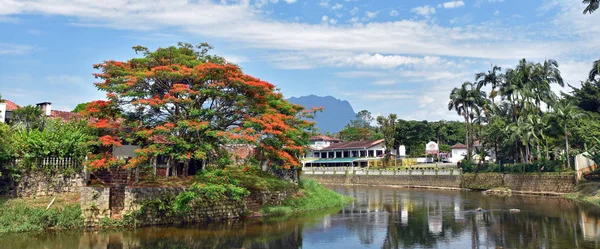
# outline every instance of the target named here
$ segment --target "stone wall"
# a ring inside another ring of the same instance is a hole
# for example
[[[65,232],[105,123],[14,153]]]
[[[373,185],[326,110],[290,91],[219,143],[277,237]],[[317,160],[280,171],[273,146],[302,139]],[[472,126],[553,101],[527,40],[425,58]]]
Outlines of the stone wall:
[[[81,187],[81,194],[80,203],[83,220],[85,225],[89,226],[100,223],[102,219],[111,218],[110,201],[110,188],[100,187]]]
[[[52,176],[49,175],[44,172],[39,171],[37,172],[33,172],[23,173],[21,179],[15,184],[14,194],[21,197],[26,196],[45,196],[63,193],[69,193],[80,192],[81,188],[86,185],[86,178],[83,172],[67,175],[59,174]]]
[[[435,187],[456,188],[460,188],[460,176],[444,175],[351,175],[353,174],[345,175],[319,175],[317,174],[313,175],[308,174],[301,176],[304,177],[314,179],[321,183],[328,184],[349,184],[380,185],[390,185],[408,187]]]
[[[189,203],[189,212],[177,213],[172,210],[172,204],[177,195],[185,191],[184,187],[176,187],[162,188],[158,187],[142,188],[132,188],[126,187],[124,197],[124,206],[119,215],[132,217],[136,221],[136,225],[150,225],[186,223],[225,219],[238,218],[258,209],[264,205],[278,205],[285,199],[295,193],[295,190],[276,192],[261,191],[253,193],[243,200],[233,200],[228,198],[216,200],[200,199],[195,199]],[[113,188],[82,187],[81,200],[82,213],[86,225],[91,226],[97,225],[105,218],[115,218],[111,210],[111,197]]]
[[[479,190],[485,190],[500,187],[508,188],[514,191],[550,193],[568,193],[574,191],[575,187],[575,176],[572,174],[509,174],[487,173],[481,173],[477,174],[449,175],[356,175],[350,174],[346,175],[338,174],[306,174],[301,177],[316,179],[319,183],[330,184],[360,184],[378,186],[387,185],[407,187],[424,187],[447,188],[463,188]]]

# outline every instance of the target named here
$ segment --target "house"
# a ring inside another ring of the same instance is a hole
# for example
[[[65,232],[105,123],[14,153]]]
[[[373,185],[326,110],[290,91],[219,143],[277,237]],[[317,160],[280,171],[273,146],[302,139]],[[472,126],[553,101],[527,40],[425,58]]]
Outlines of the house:
[[[340,139],[332,138],[328,136],[322,135],[318,135],[320,136],[314,136],[310,138],[310,148],[314,150],[318,150],[329,146],[332,144],[336,143],[340,143],[341,141]]]
[[[43,111],[43,115],[47,117],[54,118],[59,118],[65,121],[69,121],[81,116],[77,113],[68,111],[64,111],[52,110],[52,103],[48,102],[43,102],[35,105]],[[4,102],[0,104],[0,122],[5,123],[10,123],[14,111],[21,107],[9,100],[4,100]]]
[[[467,154],[467,147],[465,144],[459,143],[450,147],[451,151],[451,153],[450,162],[455,163],[457,163],[465,158]],[[474,154],[473,159],[478,160],[480,160],[479,155],[476,155],[475,150],[483,147],[482,143],[478,140],[473,142],[473,146],[472,153]],[[487,154],[487,155],[484,160],[486,161],[490,161],[495,162],[496,160],[496,156],[494,151],[492,150],[486,150]]]
[[[12,116],[13,111],[19,108],[20,107],[13,102],[9,100],[5,100],[1,103],[0,104],[0,122],[2,123],[6,123],[10,121],[10,119]]]
[[[311,158],[311,160],[304,160],[304,166],[353,166],[368,166],[370,161],[381,161],[385,154],[385,150],[384,139],[378,140],[361,141],[343,142],[339,142],[329,141],[328,146],[316,146],[311,148],[307,153],[307,158]],[[394,158],[398,155],[396,150],[394,148],[390,153]]]

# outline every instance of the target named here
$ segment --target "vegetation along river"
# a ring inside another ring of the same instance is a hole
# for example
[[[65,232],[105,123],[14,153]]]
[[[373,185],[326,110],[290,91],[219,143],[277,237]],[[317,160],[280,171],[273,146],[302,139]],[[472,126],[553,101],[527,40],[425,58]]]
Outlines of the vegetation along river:
[[[336,191],[354,197],[355,201],[341,210],[330,210],[290,219],[252,219],[179,227],[152,227],[121,231],[63,232],[48,232],[40,234],[6,234],[0,236],[0,248],[9,248],[180,248],[325,248],[329,249],[368,248],[600,248],[600,208],[559,198],[532,196],[520,196],[502,197],[485,195],[481,192],[359,187],[329,187]],[[478,206],[484,210],[477,211]]]

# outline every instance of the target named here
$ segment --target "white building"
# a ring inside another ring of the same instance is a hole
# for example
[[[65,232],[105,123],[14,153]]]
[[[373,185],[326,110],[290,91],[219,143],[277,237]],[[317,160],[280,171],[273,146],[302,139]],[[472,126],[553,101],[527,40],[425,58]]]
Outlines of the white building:
[[[311,149],[307,153],[306,158],[309,159],[304,162],[305,166],[367,166],[369,161],[381,160],[385,155],[385,150],[384,139],[378,140],[343,142],[336,141],[324,136],[319,136],[321,139],[311,139],[312,144]],[[393,157],[398,157],[398,150],[392,149],[390,153]],[[400,151],[404,152],[405,150],[402,145]]]
[[[450,161],[453,163],[457,163],[462,160],[466,158],[467,152],[467,147],[465,144],[459,143],[450,147],[451,151],[451,156]],[[473,152],[473,159],[477,161],[479,161],[480,160],[479,155],[476,155],[475,152],[476,149],[482,148],[482,145],[479,140],[473,143],[472,154]],[[495,162],[496,160],[496,156],[494,151],[492,150],[487,150],[487,155],[484,160],[487,161]]]

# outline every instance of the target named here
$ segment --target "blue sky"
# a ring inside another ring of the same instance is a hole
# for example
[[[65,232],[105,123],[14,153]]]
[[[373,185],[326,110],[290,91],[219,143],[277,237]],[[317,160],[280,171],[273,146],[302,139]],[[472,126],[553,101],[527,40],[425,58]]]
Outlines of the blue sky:
[[[329,95],[350,101],[355,110],[367,109],[378,115],[396,112],[400,118],[421,120],[460,119],[455,113],[447,110],[449,90],[472,78],[475,73],[489,69],[491,63],[511,68],[522,57],[536,62],[549,58],[558,60],[563,77],[574,86],[583,80],[593,61],[600,58],[597,47],[600,42],[600,13],[582,15],[583,5],[577,0],[465,0],[459,1],[309,0],[173,0],[169,1],[117,0],[94,1],[78,0],[0,0],[0,92],[5,98],[22,105],[46,101],[53,102],[53,109],[70,110],[79,103],[104,98],[104,94],[95,90],[92,64],[111,59],[125,60],[134,56],[131,46],[142,45],[152,48],[173,45],[180,41],[192,43],[207,42],[216,47],[214,52],[239,65],[249,74],[277,85],[286,97],[308,95]],[[570,91],[556,86],[555,91]]]

